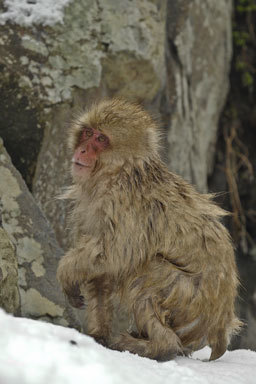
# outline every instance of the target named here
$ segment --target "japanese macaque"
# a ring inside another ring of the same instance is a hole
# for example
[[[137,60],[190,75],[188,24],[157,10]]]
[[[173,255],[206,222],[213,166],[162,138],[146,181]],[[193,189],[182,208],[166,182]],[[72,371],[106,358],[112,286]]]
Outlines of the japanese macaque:
[[[87,332],[99,342],[113,349],[123,350],[160,361],[165,361],[181,354],[186,355],[208,344],[212,349],[210,360],[218,359],[225,352],[232,334],[238,331],[241,324],[234,312],[234,302],[237,292],[238,281],[233,249],[228,232],[219,220],[226,213],[212,201],[212,196],[200,194],[180,177],[169,171],[159,157],[159,128],[150,115],[139,105],[119,99],[101,101],[73,123],[69,134],[68,143],[72,153],[72,173],[74,184],[70,189],[67,197],[75,201],[71,219],[74,237],[73,248],[60,260],[57,276],[72,305],[80,309],[87,305]],[[137,332],[124,332],[118,335],[113,334],[111,325],[114,295],[119,295],[120,301],[134,320]]]

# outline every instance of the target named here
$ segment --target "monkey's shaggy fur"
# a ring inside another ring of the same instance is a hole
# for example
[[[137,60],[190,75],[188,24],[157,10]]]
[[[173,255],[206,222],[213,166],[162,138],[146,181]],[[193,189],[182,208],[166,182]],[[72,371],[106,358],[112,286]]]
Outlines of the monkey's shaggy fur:
[[[224,211],[211,201],[211,196],[200,194],[180,177],[168,171],[158,155],[158,127],[150,116],[138,105],[118,99],[102,101],[75,121],[70,131],[69,146],[74,153],[83,129],[88,126],[101,131],[108,136],[111,144],[109,148],[101,153],[90,176],[76,179],[67,196],[75,201],[71,220],[74,231],[74,246],[61,260],[58,270],[58,278],[74,305],[82,293],[88,304],[88,333],[109,347],[120,350],[125,350],[158,360],[168,360],[179,354],[187,354],[206,345],[212,348],[211,359],[217,359],[225,352],[231,335],[237,331],[241,323],[234,314],[234,302],[237,292],[238,281],[233,249],[228,232],[220,222],[220,218],[225,215]],[[113,294],[118,294],[127,311],[133,314],[137,329],[137,335],[127,333],[114,337],[111,332],[112,300]]]

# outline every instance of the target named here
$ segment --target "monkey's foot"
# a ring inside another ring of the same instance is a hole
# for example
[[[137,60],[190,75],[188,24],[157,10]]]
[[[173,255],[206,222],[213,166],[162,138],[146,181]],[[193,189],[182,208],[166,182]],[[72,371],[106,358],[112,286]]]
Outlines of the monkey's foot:
[[[101,346],[108,347],[109,345],[109,343],[107,339],[101,336],[93,336],[92,334],[92,336],[97,343],[103,345]]]
[[[161,346],[161,340],[155,341],[147,339],[136,338],[127,333],[124,333],[114,339],[113,343],[111,344],[110,348],[121,351],[128,351],[134,354],[138,354],[140,356],[145,357],[159,361],[168,361],[176,357],[177,355],[182,353],[180,346],[176,344],[169,345],[167,346],[164,342]]]

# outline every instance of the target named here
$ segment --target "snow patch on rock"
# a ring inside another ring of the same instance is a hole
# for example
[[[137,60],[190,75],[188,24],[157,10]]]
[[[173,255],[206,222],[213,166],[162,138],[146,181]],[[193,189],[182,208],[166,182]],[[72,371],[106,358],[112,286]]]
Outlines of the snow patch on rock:
[[[24,26],[30,26],[34,24],[41,24],[46,26],[50,26],[59,23],[63,23],[64,9],[72,0],[8,0],[4,0],[5,11],[0,14],[0,24],[2,25],[9,21]]]

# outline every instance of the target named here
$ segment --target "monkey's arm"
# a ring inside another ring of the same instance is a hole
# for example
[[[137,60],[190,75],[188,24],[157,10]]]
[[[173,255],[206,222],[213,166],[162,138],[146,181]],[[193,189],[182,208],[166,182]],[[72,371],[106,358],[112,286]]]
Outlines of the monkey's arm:
[[[106,345],[109,343],[111,331],[112,305],[112,286],[109,278],[105,275],[103,247],[101,240],[88,236],[83,236],[82,240],[83,246],[69,250],[65,256],[61,260],[58,267],[57,277],[61,284],[63,289],[69,300],[70,304],[77,308],[83,309],[84,302],[88,305],[87,310],[87,333],[95,338],[101,344]]]
[[[74,296],[74,287],[79,287],[84,283],[97,277],[101,275],[104,263],[103,258],[103,248],[101,240],[88,235],[82,237],[82,239],[76,248],[69,250],[63,257],[60,261],[57,272],[57,278],[61,284],[64,291],[68,296]]]

